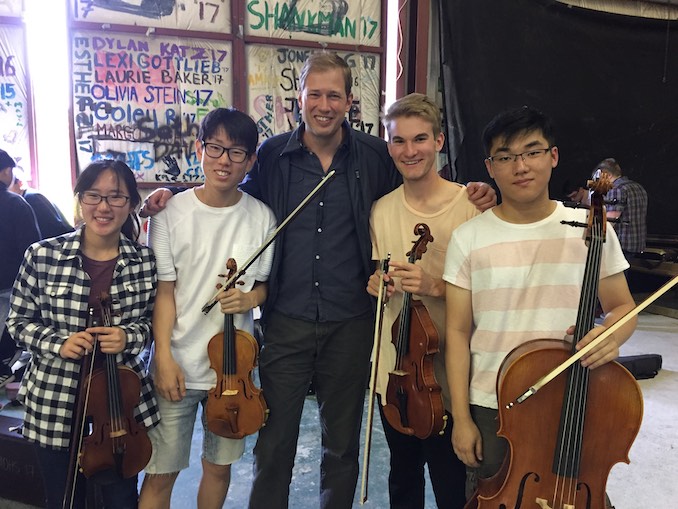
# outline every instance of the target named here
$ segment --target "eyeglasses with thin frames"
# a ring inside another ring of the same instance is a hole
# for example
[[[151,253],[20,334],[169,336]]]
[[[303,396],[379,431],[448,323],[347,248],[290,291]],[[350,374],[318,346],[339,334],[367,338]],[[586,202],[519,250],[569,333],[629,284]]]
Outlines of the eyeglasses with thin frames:
[[[217,144],[205,142],[203,140],[202,144],[205,153],[210,157],[216,159],[220,158],[225,152],[232,163],[243,163],[247,158],[249,153],[241,148],[228,148]]]
[[[492,163],[498,166],[507,166],[510,164],[517,162],[519,157],[525,162],[536,161],[553,148],[551,145],[551,147],[539,149],[534,149],[518,154],[501,154],[493,156],[488,156],[487,159]]]
[[[79,194],[81,203],[88,205],[99,205],[103,199],[110,207],[122,207],[126,205],[129,200],[128,196],[116,194],[105,196],[90,191],[86,191]]]

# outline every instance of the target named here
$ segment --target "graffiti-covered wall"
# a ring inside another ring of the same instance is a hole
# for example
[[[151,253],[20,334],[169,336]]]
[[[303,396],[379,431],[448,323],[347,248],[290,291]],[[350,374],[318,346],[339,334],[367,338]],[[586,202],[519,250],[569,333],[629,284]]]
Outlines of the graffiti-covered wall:
[[[136,172],[139,182],[159,185],[169,182],[195,183],[204,179],[195,154],[195,141],[200,121],[212,108],[233,106],[249,113],[257,122],[261,140],[294,128],[299,122],[297,99],[301,66],[310,53],[336,45],[353,72],[353,104],[347,117],[354,128],[378,136],[381,93],[382,33],[381,2],[372,0],[242,0],[180,1],[74,0],[71,4],[71,42],[73,125],[78,168],[84,168],[91,160],[112,157],[124,160]],[[233,22],[232,12],[243,12],[244,27]],[[345,51],[349,45],[361,51]],[[230,32],[233,25],[238,27],[235,35]],[[232,54],[236,46],[240,54]]]
[[[232,105],[231,78],[231,43],[227,42],[169,37],[152,37],[75,30],[72,35],[73,97],[74,125],[79,167],[85,167],[89,161],[106,157],[123,158],[143,182],[195,182],[203,179],[195,154],[194,144],[200,119],[212,108]]]

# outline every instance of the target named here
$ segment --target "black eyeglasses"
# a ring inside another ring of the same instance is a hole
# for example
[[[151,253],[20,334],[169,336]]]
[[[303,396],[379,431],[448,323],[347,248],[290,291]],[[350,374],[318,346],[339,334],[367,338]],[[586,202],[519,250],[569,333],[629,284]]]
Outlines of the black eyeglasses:
[[[126,205],[129,200],[128,196],[116,194],[105,196],[90,191],[86,191],[79,194],[81,203],[88,205],[98,205],[103,199],[110,207],[122,207]]]
[[[551,150],[554,147],[547,147],[549,148],[535,149],[518,154],[503,154],[487,157],[487,160],[499,166],[505,166],[517,162],[519,157],[525,162],[533,161],[538,159]]]
[[[244,162],[247,158],[249,153],[243,149],[237,148],[227,148],[217,144],[204,142],[202,142],[205,153],[210,157],[216,159],[220,158],[226,152],[231,162],[238,163]]]

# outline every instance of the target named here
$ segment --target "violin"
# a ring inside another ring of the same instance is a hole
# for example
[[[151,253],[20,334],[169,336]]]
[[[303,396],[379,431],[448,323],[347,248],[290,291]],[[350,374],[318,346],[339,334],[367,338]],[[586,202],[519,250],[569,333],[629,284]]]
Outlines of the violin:
[[[91,433],[83,439],[80,461],[81,472],[88,478],[104,478],[125,479],[137,475],[149,462],[153,450],[144,426],[136,421],[134,411],[140,400],[141,382],[136,372],[127,366],[117,364],[115,354],[103,354],[105,366],[95,369],[89,380],[88,387],[89,396],[84,417],[91,427]],[[106,327],[112,327],[111,300],[107,292],[102,292],[101,301],[102,324]]]
[[[413,299],[411,292],[404,292],[400,314],[392,326],[392,341],[396,350],[396,363],[394,369],[389,374],[386,396],[387,403],[382,410],[389,424],[399,432],[422,439],[426,438],[436,433],[440,434],[444,431],[447,421],[440,387],[435,378],[433,362],[434,355],[439,352],[439,336],[430,315],[421,301]],[[428,243],[434,240],[427,225],[419,222],[414,229],[414,233],[419,236],[411,250],[407,254],[409,263],[415,263],[426,252]]]
[[[71,446],[71,459],[63,505],[64,509],[72,507],[78,470],[87,478],[103,483],[134,477],[147,465],[152,453],[152,447],[144,426],[136,421],[134,411],[140,400],[141,382],[136,372],[127,366],[117,364],[115,354],[97,354],[99,348],[96,337],[93,352],[88,361],[83,358],[77,408],[73,426],[72,445],[77,441],[77,447]],[[112,327],[111,298],[106,292],[102,292],[100,299],[102,325]],[[92,308],[87,326],[95,325]],[[103,362],[98,361],[103,355]]]
[[[256,366],[259,349],[257,342],[249,333],[234,328],[233,314],[224,313],[224,331],[213,336],[208,343],[208,354],[210,361],[210,366],[217,374],[217,385],[208,392],[206,415],[208,429],[219,436],[238,439],[255,433],[264,425],[268,415],[268,409],[261,390],[254,385],[252,372]],[[229,280],[237,271],[237,263],[232,258],[227,261],[228,275]]]
[[[588,224],[568,223],[572,226],[586,226],[588,249],[584,278],[573,342],[543,339],[529,341],[510,352],[502,363],[497,380],[500,427],[498,433],[509,441],[510,450],[499,472],[492,478],[480,481],[478,490],[465,508],[604,509],[606,505],[605,487],[611,467],[618,462],[628,462],[628,452],[639,430],[643,411],[642,394],[633,376],[617,362],[610,362],[592,371],[568,359],[577,356],[575,346],[594,326],[602,251],[606,227],[603,196],[612,187],[609,178],[588,182],[593,191]],[[554,377],[538,391],[534,388],[524,391],[533,381],[561,364],[569,364],[566,377]]]

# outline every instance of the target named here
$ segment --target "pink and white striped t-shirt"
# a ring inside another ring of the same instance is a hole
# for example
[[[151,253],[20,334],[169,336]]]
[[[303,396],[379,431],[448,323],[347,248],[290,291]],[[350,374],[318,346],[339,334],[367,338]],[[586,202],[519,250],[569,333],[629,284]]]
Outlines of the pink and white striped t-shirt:
[[[544,338],[562,339],[568,327],[575,324],[587,253],[587,247],[583,240],[584,229],[561,224],[562,220],[586,223],[586,210],[566,208],[559,202],[555,210],[549,217],[531,224],[514,224],[501,220],[490,210],[458,227],[453,233],[447,252],[443,279],[451,284],[472,291],[473,327],[471,342],[470,404],[497,409],[496,376],[504,357],[514,348],[529,340]],[[603,247],[600,279],[623,271],[630,266],[623,255],[613,228],[607,228],[606,241]]]

